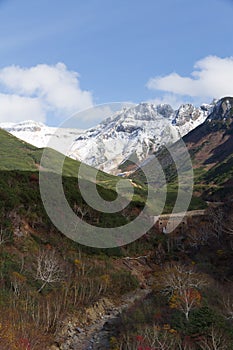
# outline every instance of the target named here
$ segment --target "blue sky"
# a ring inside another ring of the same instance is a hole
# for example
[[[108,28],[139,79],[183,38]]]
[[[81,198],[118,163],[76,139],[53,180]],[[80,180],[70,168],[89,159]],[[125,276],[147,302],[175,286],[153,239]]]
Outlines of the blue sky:
[[[102,103],[124,101],[138,102],[151,100],[171,103],[175,106],[184,101],[192,101],[197,104],[227,94],[233,94],[233,1],[227,0],[117,0],[77,0],[57,1],[0,0],[0,121],[18,121],[26,119],[33,119],[45,122],[50,125],[56,125],[71,114],[88,106]],[[85,127],[97,123],[83,120],[80,126]]]

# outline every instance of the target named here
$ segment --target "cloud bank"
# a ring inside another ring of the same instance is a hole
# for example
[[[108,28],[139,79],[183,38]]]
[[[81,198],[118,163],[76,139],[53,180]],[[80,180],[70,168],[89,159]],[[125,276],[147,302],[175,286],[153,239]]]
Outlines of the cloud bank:
[[[12,121],[16,122],[28,119],[44,122],[46,121],[46,117],[50,112],[58,119],[63,120],[72,114],[93,105],[93,101],[91,92],[80,89],[79,77],[78,73],[68,70],[64,63],[59,63],[55,65],[40,64],[29,68],[22,68],[18,66],[10,66],[0,69],[0,87],[2,91],[0,94],[0,121]]]
[[[163,77],[159,76],[152,78],[148,81],[147,86],[150,89],[163,91],[174,95],[174,97],[189,96],[197,100],[211,98],[220,98],[224,96],[233,95],[233,57],[222,58],[215,56],[208,56],[195,63],[193,72],[190,75],[190,77],[184,77],[174,72]]]

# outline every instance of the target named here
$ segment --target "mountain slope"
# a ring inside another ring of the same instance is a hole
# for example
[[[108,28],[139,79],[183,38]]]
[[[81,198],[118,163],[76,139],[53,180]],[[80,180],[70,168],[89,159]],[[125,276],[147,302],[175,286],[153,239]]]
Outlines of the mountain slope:
[[[42,150],[38,149],[32,145],[18,139],[4,130],[0,130],[0,139],[1,143],[0,152],[0,170],[16,170],[16,169],[24,171],[34,171],[38,169],[40,160],[42,154]]]
[[[40,149],[17,138],[4,130],[0,129],[0,140],[1,144],[0,153],[0,172],[5,171],[34,172],[38,172],[40,168],[40,164],[44,149]],[[80,162],[71,158],[67,157],[55,150],[47,148],[46,151],[46,157],[43,165],[48,163],[48,169],[44,168],[43,171],[47,171],[56,173],[59,169],[60,164],[64,161],[62,172],[63,176],[77,178]],[[119,180],[119,178],[103,172],[99,170],[97,183],[104,188],[112,190],[115,189],[116,184]],[[92,167],[86,166],[87,172],[92,171]]]
[[[0,124],[2,128],[21,139],[38,147],[45,147],[52,136],[54,150],[65,153],[67,146],[72,146],[69,152],[69,156],[92,166],[108,172],[119,173],[118,165],[126,161],[133,153],[140,162],[156,150],[163,144],[172,143],[203,122],[213,107],[212,105],[202,105],[199,109],[190,104],[181,105],[179,109],[174,111],[171,106],[166,104],[156,105],[149,103],[142,103],[133,107],[117,112],[95,127],[85,131],[74,129],[59,129],[48,127],[40,123],[28,121],[17,124],[7,123]],[[53,135],[56,130],[56,135]]]
[[[44,150],[43,149],[39,149],[34,146],[30,144],[20,140],[14,136],[4,130],[0,130],[0,139],[1,143],[0,154],[0,170],[7,170],[32,171],[39,171],[41,158]],[[72,159],[66,157],[64,164],[63,171],[64,176],[76,176],[77,172],[77,168],[80,163]],[[49,167],[50,171],[56,171],[57,165],[64,157],[62,154],[54,150],[48,150],[49,158]]]
[[[138,216],[145,206],[147,189],[132,182],[133,188],[132,198],[129,202],[128,180],[124,179],[98,171],[97,178],[93,177],[93,168],[85,166],[85,172],[77,179],[80,163],[66,156],[61,177],[59,171],[59,166],[64,159],[63,155],[51,149],[43,150],[27,144],[4,131],[0,130],[1,151],[0,158],[0,215],[2,226],[7,224],[15,235],[21,235],[22,230],[26,232],[28,225],[34,229],[52,231],[61,236],[63,232],[70,238],[83,242],[86,238],[86,231],[99,228],[99,232],[103,228],[115,228],[123,226]],[[95,194],[94,189],[103,200],[111,203],[118,198],[118,208],[112,213],[100,208],[102,201],[96,206],[96,200],[89,205],[89,201],[81,191],[81,188],[92,196],[91,201]],[[72,226],[75,214],[89,225]],[[43,152],[43,159],[47,155],[40,174],[38,164]],[[68,216],[64,213],[67,205],[69,214],[72,218],[68,221],[62,219]],[[124,190],[119,196],[117,192],[119,181]],[[60,217],[65,227],[57,225],[56,217]],[[127,200],[128,205],[122,211],[121,207]],[[100,236],[98,246],[104,247]],[[89,239],[88,244],[94,244]],[[61,232],[54,226],[54,222]]]
[[[233,170],[233,97],[226,97],[219,100],[212,112],[204,123],[184,137],[184,140],[192,157],[194,169],[198,175],[195,181],[204,187],[206,187],[204,194],[206,198],[218,200],[233,196],[232,184]]]
[[[52,139],[54,149],[60,152],[65,153],[63,152],[66,148],[66,145],[70,145],[79,134],[84,132],[83,130],[51,127],[49,127],[41,123],[30,120],[18,123],[1,123],[0,127],[20,139],[39,148],[43,148],[47,146],[48,142]]]
[[[95,128],[88,130],[77,138],[74,143],[69,154],[72,158],[76,158],[90,165],[104,170],[108,172],[119,172],[118,168],[119,164],[126,161],[132,154],[135,154],[137,159],[141,161],[157,150],[162,144],[170,144],[176,141],[186,133],[204,121],[213,106],[204,105],[199,108],[196,108],[190,104],[183,105],[175,112],[170,105],[157,105],[146,103],[142,103],[117,113],[101,123]]]
[[[0,237],[0,334],[0,349],[49,349],[56,339],[62,324],[66,325],[66,319],[71,317],[79,319],[78,312],[86,313],[83,306],[87,307],[102,298],[121,295],[135,289],[138,285],[137,279],[124,266],[122,262],[121,266],[108,256],[122,255],[120,248],[105,250],[101,250],[85,247],[69,239],[54,227],[45,210],[40,196],[38,166],[43,150],[39,149],[20,140],[0,129],[0,218],[1,222]],[[68,159],[64,166],[63,179],[64,191],[68,202],[73,210],[79,208],[84,214],[82,219],[94,226],[110,227],[125,224],[128,220],[120,213],[116,213],[115,217],[111,214],[103,214],[88,207],[82,198],[77,183],[77,179],[72,176],[77,173],[79,162]],[[113,200],[115,196],[112,183],[120,179],[100,172],[100,180],[97,188],[100,194],[107,200]],[[49,165],[56,171],[56,165],[62,155],[50,149]],[[49,272],[55,279],[49,279],[48,283],[44,284],[44,279],[39,271],[43,273]],[[62,216],[62,208],[59,208],[59,203],[55,202],[54,209],[58,208]],[[52,171],[48,176],[57,176]],[[136,207],[137,203],[133,202],[132,207]],[[142,246],[141,253],[146,254]],[[81,217],[80,212],[76,211],[77,215]]]
[[[223,201],[233,198],[233,144],[233,98],[226,97],[219,100],[215,105],[205,122],[200,125],[182,138],[185,143],[191,157],[194,174],[194,197],[210,201]],[[177,195],[177,177],[176,168],[172,159],[165,147],[156,152],[154,153],[162,166],[167,178],[168,186],[168,190],[174,189]],[[145,181],[143,172],[137,169],[131,177],[135,180]],[[142,170],[146,171],[150,168],[150,160],[142,166]],[[179,148],[179,141],[171,146],[174,151]]]

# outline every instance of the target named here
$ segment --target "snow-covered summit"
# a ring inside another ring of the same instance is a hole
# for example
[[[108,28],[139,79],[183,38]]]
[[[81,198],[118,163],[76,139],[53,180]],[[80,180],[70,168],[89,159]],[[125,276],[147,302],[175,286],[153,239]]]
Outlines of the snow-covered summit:
[[[136,154],[139,161],[143,160],[162,145],[172,143],[176,141],[198,125],[204,122],[212,107],[208,105],[197,108],[190,104],[182,105],[178,110],[174,111],[170,105],[164,104],[156,105],[152,103],[142,103],[135,106],[127,108],[111,116],[102,122],[96,127],[88,130],[82,134],[75,140],[71,149],[70,156],[79,160],[83,160],[90,165],[104,170],[108,172],[114,172],[118,165],[128,158],[132,153]]]
[[[12,122],[6,123],[2,123],[1,122],[0,127],[10,132],[11,131],[13,130],[18,131],[40,131],[41,129],[47,127],[42,123],[31,120],[26,120],[28,121],[25,121],[17,123],[10,123]]]
[[[74,158],[85,161],[89,165],[111,172],[123,161],[129,157],[132,153],[136,153],[139,160],[143,159],[151,152],[157,144],[162,144],[168,142],[173,142],[177,140],[179,136],[178,131],[166,120],[162,115],[158,113],[157,106],[150,104],[143,103],[116,113],[102,122],[96,127],[88,130],[77,138],[74,142],[69,155]]]
[[[38,147],[45,147],[52,138],[53,143],[52,147],[61,152],[68,154],[72,158],[77,159],[97,168],[110,172],[115,173],[118,165],[128,159],[132,154],[136,154],[139,161],[146,159],[149,155],[155,151],[162,145],[174,142],[205,121],[217,105],[219,101],[214,101],[211,105],[204,104],[197,108],[191,104],[182,104],[176,111],[168,104],[141,103],[130,107],[126,107],[110,116],[95,127],[85,130],[57,128],[49,127],[41,123],[33,121],[27,121],[15,124],[11,123],[1,123],[0,127],[5,129],[12,134],[21,139]],[[68,153],[66,153],[67,147],[69,148]]]
[[[42,123],[31,120],[21,122],[17,123],[0,123],[0,127],[18,138],[31,144],[39,148],[46,147],[48,144],[60,152],[65,153],[66,149],[80,133],[83,133],[83,130],[59,128],[53,127],[49,127]]]
[[[191,104],[182,104],[176,112],[175,110],[175,112],[172,123],[178,128],[179,132],[182,137],[192,130],[205,121],[208,115],[212,112],[213,108],[213,104],[203,104],[198,108],[194,106]]]

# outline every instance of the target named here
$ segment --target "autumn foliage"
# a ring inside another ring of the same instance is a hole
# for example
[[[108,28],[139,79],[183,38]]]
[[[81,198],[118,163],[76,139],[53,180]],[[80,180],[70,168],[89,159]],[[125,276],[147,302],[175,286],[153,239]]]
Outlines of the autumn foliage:
[[[170,308],[174,308],[179,310],[185,314],[187,321],[189,320],[189,312],[195,308],[200,307],[202,298],[200,293],[197,289],[191,288],[187,289],[181,290],[175,290],[169,301]]]

